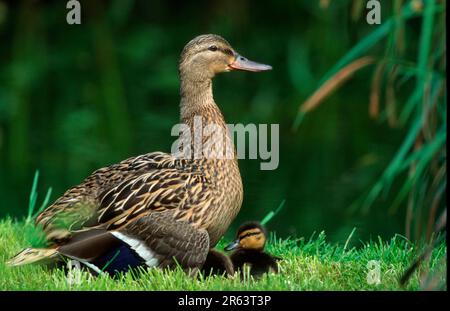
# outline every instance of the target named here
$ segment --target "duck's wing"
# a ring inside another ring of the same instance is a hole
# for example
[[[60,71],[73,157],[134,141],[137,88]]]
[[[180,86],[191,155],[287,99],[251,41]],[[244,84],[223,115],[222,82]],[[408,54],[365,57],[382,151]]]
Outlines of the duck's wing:
[[[96,170],[80,184],[68,190],[50,206],[40,213],[36,219],[36,224],[42,226],[47,233],[49,240],[61,238],[61,235],[57,234],[75,230],[87,225],[96,225],[101,194],[106,192],[127,180],[129,180],[146,172],[150,172],[154,170],[169,169],[176,166],[176,159],[169,154],[158,152],[151,153],[127,159],[119,163]]]
[[[209,236],[205,230],[198,230],[187,222],[174,220],[170,212],[146,213],[139,218],[128,223],[126,227],[116,230],[109,231],[100,229],[95,229],[75,234],[70,242],[58,248],[58,252],[65,256],[79,261],[97,273],[105,272],[112,274],[119,272],[125,272],[130,268],[139,266],[158,267],[174,267],[179,264],[183,269],[200,268],[203,264],[209,251]]]
[[[97,223],[105,227],[110,230],[122,227],[132,220],[149,211],[156,211],[177,210],[177,218],[186,220],[194,216],[193,213],[194,208],[198,208],[202,205],[211,205],[213,201],[212,191],[208,191],[209,187],[209,180],[201,171],[197,171],[192,166],[182,165],[180,166],[164,167],[159,169],[155,169],[126,180],[105,192],[101,197],[99,206]],[[193,219],[194,222],[200,219]]]

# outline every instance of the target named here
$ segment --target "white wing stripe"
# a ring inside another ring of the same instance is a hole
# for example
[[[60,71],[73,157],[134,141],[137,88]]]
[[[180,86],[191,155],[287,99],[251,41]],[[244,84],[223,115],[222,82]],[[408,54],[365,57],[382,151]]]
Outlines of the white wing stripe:
[[[156,257],[155,258],[155,253],[149,248],[141,241],[137,239],[130,237],[119,232],[115,231],[116,232],[111,232],[114,236],[122,241],[131,247],[141,258],[145,260],[147,266],[152,267],[157,266],[159,263]]]

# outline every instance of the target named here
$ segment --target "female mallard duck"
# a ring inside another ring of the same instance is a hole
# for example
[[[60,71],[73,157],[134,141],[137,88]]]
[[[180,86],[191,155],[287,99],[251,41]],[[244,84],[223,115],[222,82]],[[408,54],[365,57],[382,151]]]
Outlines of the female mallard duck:
[[[242,276],[246,265],[247,267],[248,265],[250,274],[257,279],[263,274],[267,272],[279,273],[278,262],[281,258],[269,254],[264,251],[265,244],[267,239],[267,233],[265,228],[258,222],[247,222],[240,226],[237,232],[237,239],[225,247],[225,251],[236,250],[231,254],[230,258],[236,271],[240,270]]]
[[[162,152],[154,152],[127,159],[119,163],[95,171],[79,185],[71,188],[37,217],[36,224],[42,226],[51,247],[47,249],[25,249],[8,262],[12,265],[20,265],[63,256],[75,259],[99,271],[108,267],[107,271],[124,271],[137,265],[146,265],[152,267],[172,267],[178,263],[185,269],[197,269],[202,266],[210,249],[216,245],[240,209],[243,195],[242,183],[235,153],[231,157],[207,157],[202,153],[182,158]],[[232,140],[221,112],[213,99],[212,80],[216,74],[234,70],[259,71],[270,70],[270,66],[252,62],[236,53],[227,41],[215,34],[197,36],[184,47],[179,61],[181,122],[192,131],[197,130],[203,131],[207,125],[212,124],[224,130],[225,138],[212,134],[214,144],[233,146]],[[201,118],[200,128],[193,118]],[[195,144],[189,145],[195,149]]]

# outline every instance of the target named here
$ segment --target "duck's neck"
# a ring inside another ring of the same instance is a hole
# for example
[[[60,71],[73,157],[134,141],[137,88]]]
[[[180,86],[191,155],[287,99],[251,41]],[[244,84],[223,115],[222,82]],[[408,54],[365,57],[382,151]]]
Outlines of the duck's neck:
[[[200,116],[210,122],[217,122],[225,124],[224,119],[220,111],[213,98],[212,83],[212,79],[200,80],[195,80],[188,77],[182,77],[181,81],[180,92],[181,99],[180,104],[180,118],[182,123],[191,124],[195,116]]]
[[[198,80],[194,80],[181,76],[181,81],[180,94],[181,98],[180,105],[180,115],[181,123],[188,125],[191,131],[190,135],[192,144],[199,142],[196,138],[198,134],[203,135],[201,141],[203,147],[206,144],[214,144],[235,159],[235,152],[232,140],[223,116],[219,108],[214,101],[212,87],[212,79]],[[207,126],[212,126],[214,133],[210,133],[211,127],[207,130],[204,130]]]

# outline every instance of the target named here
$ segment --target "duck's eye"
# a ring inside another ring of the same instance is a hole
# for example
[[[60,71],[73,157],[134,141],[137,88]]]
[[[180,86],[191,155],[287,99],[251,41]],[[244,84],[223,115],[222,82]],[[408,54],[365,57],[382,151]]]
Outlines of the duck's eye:
[[[209,47],[208,50],[213,51],[213,52],[218,50],[218,47],[214,45],[213,45]]]

